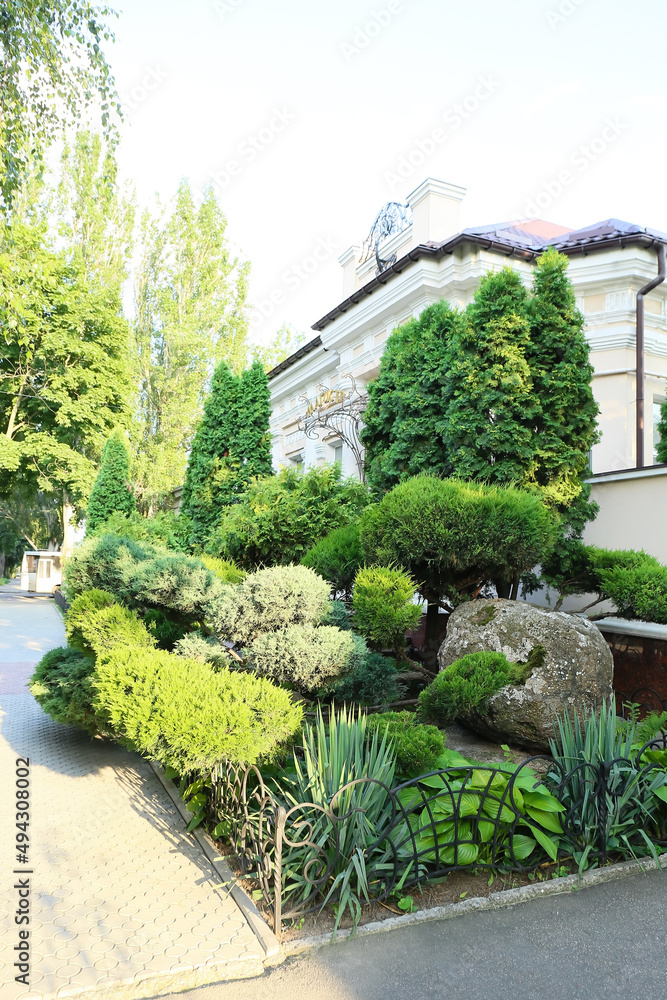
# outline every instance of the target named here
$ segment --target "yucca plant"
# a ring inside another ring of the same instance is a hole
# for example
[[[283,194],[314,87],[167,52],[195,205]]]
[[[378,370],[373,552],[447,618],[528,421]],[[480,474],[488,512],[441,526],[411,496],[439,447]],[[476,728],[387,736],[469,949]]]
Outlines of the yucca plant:
[[[280,776],[275,786],[288,812],[283,853],[283,895],[288,907],[312,899],[321,899],[321,906],[332,900],[336,905],[335,929],[348,908],[355,928],[361,915],[361,899],[369,901],[382,878],[384,853],[381,847],[374,850],[394,813],[389,791],[394,781],[395,757],[387,738],[376,732],[367,738],[365,715],[344,707],[332,712],[327,726],[319,708],[314,724],[304,725],[302,746],[294,752],[294,767]]]
[[[628,720],[620,726],[613,701],[608,706],[604,700],[599,714],[593,711],[584,721],[574,712],[556,720],[556,740],[549,741],[555,764],[549,775],[552,790],[566,808],[565,839],[580,870],[606,862],[608,852],[626,857],[649,853],[657,859],[656,841],[662,839],[660,812],[667,799],[667,769],[639,754],[636,748],[636,723]]]

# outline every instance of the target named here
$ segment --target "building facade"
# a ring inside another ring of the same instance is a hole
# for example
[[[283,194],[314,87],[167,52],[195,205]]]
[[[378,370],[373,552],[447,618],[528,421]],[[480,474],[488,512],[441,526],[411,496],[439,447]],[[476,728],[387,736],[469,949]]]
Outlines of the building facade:
[[[569,274],[584,321],[594,373],[593,390],[600,409],[599,424],[601,439],[590,455],[593,478],[621,474],[637,466],[637,293],[658,277],[667,235],[613,218],[576,231],[546,221],[534,219],[460,230],[459,209],[466,190],[453,184],[428,178],[406,197],[406,204],[391,203],[379,214],[366,242],[351,246],[339,259],[342,269],[342,300],[313,325],[314,337],[270,373],[274,465],[318,465],[340,460],[345,474],[358,474],[358,457],[333,427],[304,432],[304,419],[309,411],[335,409],[339,393],[355,385],[360,392],[378,373],[385,342],[394,328],[420,313],[427,305],[444,298],[454,306],[466,307],[485,273],[511,264],[529,287],[536,259],[551,245],[570,257]],[[667,283],[658,283],[645,295],[643,329],[644,393],[643,466],[653,465],[660,405],[667,394]]]

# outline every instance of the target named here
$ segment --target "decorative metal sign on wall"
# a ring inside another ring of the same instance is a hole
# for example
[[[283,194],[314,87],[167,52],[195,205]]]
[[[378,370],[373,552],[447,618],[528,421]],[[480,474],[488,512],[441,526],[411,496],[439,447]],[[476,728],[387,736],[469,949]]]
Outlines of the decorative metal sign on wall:
[[[378,214],[362,247],[362,253],[359,263],[362,264],[375,254],[377,275],[395,263],[397,258],[396,253],[386,258],[382,258],[380,254],[380,248],[382,244],[411,225],[413,220],[413,214],[410,206],[399,202],[391,201],[384,205]]]
[[[305,415],[299,419],[298,429],[309,439],[317,441],[320,437],[319,431],[324,430],[337,437],[350,448],[354,456],[360,479],[365,482],[364,467],[364,451],[360,438],[363,414],[368,401],[367,394],[358,387],[355,379],[350,373],[342,372],[341,379],[348,382],[333,389],[318,385],[319,393],[312,401],[305,394],[299,397],[306,405]]]

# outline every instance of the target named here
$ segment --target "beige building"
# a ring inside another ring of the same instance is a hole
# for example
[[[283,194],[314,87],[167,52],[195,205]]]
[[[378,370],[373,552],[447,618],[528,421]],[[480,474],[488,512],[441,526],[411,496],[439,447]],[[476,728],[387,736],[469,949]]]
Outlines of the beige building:
[[[322,394],[348,389],[352,375],[360,390],[377,375],[385,341],[393,329],[441,298],[463,308],[470,301],[484,273],[511,264],[530,285],[534,262],[551,245],[571,258],[569,272],[585,321],[594,372],[593,389],[600,408],[601,439],[590,456],[596,496],[603,501],[601,515],[591,528],[596,543],[621,547],[643,547],[667,562],[667,537],[656,539],[645,516],[662,497],[667,501],[667,468],[630,472],[638,465],[653,466],[657,420],[667,381],[667,283],[656,282],[667,242],[665,234],[612,218],[576,231],[537,218],[460,230],[459,209],[466,189],[430,177],[408,195],[405,204],[391,203],[380,212],[366,241],[353,245],[339,258],[342,269],[342,300],[313,325],[314,337],[270,373],[274,466],[294,463],[309,466],[341,459],[345,473],[357,474],[359,463],[352,447],[331,427],[304,434],[302,421],[310,407],[335,410],[335,396]],[[644,304],[644,379],[637,380],[637,293],[651,282],[656,285],[642,297]],[[637,385],[644,386],[643,462],[637,450]],[[624,541],[635,516],[644,522],[634,533],[632,546]]]

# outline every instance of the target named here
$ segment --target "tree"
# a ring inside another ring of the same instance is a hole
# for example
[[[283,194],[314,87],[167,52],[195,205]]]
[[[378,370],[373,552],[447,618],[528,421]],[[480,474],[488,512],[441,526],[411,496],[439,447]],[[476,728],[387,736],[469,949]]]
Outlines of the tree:
[[[463,317],[444,300],[427,307],[419,316],[394,330],[388,339],[378,377],[368,385],[369,402],[364,414],[364,426],[361,436],[366,452],[367,482],[374,491],[385,492],[404,478],[432,469],[440,475],[448,475],[452,468],[447,437],[446,413],[450,390],[448,378],[450,364],[449,343],[455,331],[463,327]]]
[[[113,427],[129,422],[132,390],[127,362],[129,330],[118,309],[117,297],[87,281],[78,268],[46,247],[43,228],[15,224],[0,231],[0,323],[5,337],[0,362],[0,467],[3,471],[0,495],[6,499],[13,489],[42,494],[61,509],[59,536],[68,550],[72,517],[83,512],[94,478],[102,446]]]
[[[437,618],[440,606],[449,610],[463,600],[474,599],[488,583],[502,589],[512,582],[515,596],[520,574],[538,564],[554,545],[558,518],[536,495],[511,487],[500,487],[421,475],[406,480],[386,494],[379,503],[368,508],[361,517],[359,524],[362,545],[367,564],[399,566],[412,575],[422,596],[428,603],[424,654],[429,666],[434,667],[437,650]]]
[[[66,125],[78,120],[83,110],[99,100],[102,126],[112,132],[110,113],[114,107],[120,111],[112,75],[101,48],[102,41],[114,39],[104,21],[116,12],[107,6],[93,7],[85,0],[3,0],[0,16],[0,200],[5,211],[11,210],[13,199],[31,162]]]
[[[259,361],[267,373],[298,350],[305,342],[307,337],[302,333],[298,333],[287,323],[283,323],[276,333],[275,338],[268,344],[261,345],[257,344],[250,345],[251,359]]]
[[[87,531],[93,531],[111,515],[117,512],[129,515],[137,508],[129,481],[129,457],[122,432],[116,430],[108,439],[102,452],[102,462],[87,505],[86,519]]]
[[[660,417],[657,427],[657,431],[659,436],[659,440],[656,451],[656,458],[658,463],[667,463],[667,400],[661,404]]]
[[[526,350],[526,358],[530,368],[534,393],[539,403],[539,409],[534,418],[534,436],[536,459],[534,480],[560,507],[568,507],[581,492],[581,478],[588,468],[590,450],[599,438],[597,427],[598,407],[591,390],[593,368],[589,360],[589,349],[583,329],[585,319],[576,307],[574,291],[567,277],[567,258],[551,248],[537,260],[532,294],[529,304],[530,340]]]
[[[138,503],[143,513],[152,512],[184,481],[187,458],[215,367],[223,360],[236,372],[243,368],[246,355],[246,319],[243,311],[247,288],[248,266],[232,254],[226,235],[226,220],[209,188],[200,207],[196,208],[187,182],[181,182],[172,210],[155,217],[145,213],[141,225],[141,259],[135,280],[136,315],[134,330],[137,381],[139,385],[140,433],[133,474]]]
[[[497,273],[489,273],[482,279],[472,302],[466,311],[466,322],[457,327],[450,345],[450,401],[446,411],[447,442],[454,475],[460,478],[507,484],[530,481],[534,477],[535,453],[534,427],[539,408],[527,355],[530,342],[530,328],[528,320],[528,295],[517,272],[507,267]]]
[[[189,460],[182,497],[181,512],[192,519],[192,544],[205,546],[227,507],[238,499],[252,477],[267,475],[272,471],[269,426],[270,411],[268,381],[261,363],[256,361],[238,377],[234,375],[224,361],[217,366],[212,382],[210,394],[204,406],[204,415],[195,435]]]

